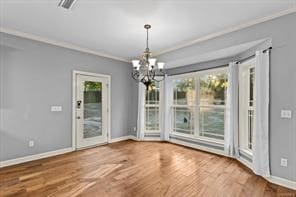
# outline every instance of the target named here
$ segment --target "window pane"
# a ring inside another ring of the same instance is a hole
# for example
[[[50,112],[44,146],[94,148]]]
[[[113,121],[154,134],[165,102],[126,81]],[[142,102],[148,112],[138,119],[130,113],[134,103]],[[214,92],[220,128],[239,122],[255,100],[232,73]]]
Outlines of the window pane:
[[[227,78],[227,74],[223,73],[219,73],[221,74],[205,75],[200,78],[200,104],[203,105],[225,105],[226,99]]]
[[[186,78],[175,80],[174,97],[174,104],[179,105],[195,105],[195,94],[196,96],[195,89],[195,80],[192,76],[191,78]]]
[[[224,109],[211,107],[200,107],[199,120],[199,124],[200,136],[203,136],[218,139],[224,139]]]
[[[160,91],[159,82],[153,82],[151,88],[148,90],[146,90],[145,101],[146,104],[159,104],[159,93]]]
[[[254,88],[255,76],[255,72],[254,68],[250,68],[250,75],[249,90],[249,106],[253,106],[254,98]]]
[[[254,126],[254,110],[248,110],[248,148],[251,149],[252,149],[252,141]]]
[[[159,107],[145,107],[145,129],[147,130],[151,130],[155,131],[159,130]]]
[[[174,107],[174,131],[177,132],[187,134],[193,134],[194,132],[194,116],[193,109],[189,107]]]

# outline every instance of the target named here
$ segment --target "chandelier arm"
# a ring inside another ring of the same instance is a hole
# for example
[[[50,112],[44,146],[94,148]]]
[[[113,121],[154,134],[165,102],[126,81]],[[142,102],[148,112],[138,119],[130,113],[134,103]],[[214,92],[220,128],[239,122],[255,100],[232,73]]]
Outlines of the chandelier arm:
[[[132,76],[135,81],[140,82],[141,82],[141,79],[139,77],[139,71],[134,72],[133,70]],[[135,76],[138,75],[137,77]]]
[[[149,70],[149,75],[152,81],[153,79],[154,81],[155,74],[155,70],[151,70],[150,72]]]
[[[155,78],[156,74],[155,69],[153,72],[153,80]]]
[[[145,76],[149,79],[147,80],[150,80],[149,70],[148,68],[145,72]],[[145,77],[144,76],[144,78],[145,78]]]
[[[132,74],[132,77],[134,80],[139,82],[139,79],[134,76],[134,74]]]
[[[161,76],[161,79],[154,79],[156,78],[152,79],[157,82],[160,82],[164,80],[165,78],[165,76]]]
[[[153,79],[154,80],[158,82],[159,82],[163,81],[165,77],[165,73],[163,71],[159,71],[159,74],[156,74]],[[159,79],[158,81],[157,77],[161,77],[160,81]]]

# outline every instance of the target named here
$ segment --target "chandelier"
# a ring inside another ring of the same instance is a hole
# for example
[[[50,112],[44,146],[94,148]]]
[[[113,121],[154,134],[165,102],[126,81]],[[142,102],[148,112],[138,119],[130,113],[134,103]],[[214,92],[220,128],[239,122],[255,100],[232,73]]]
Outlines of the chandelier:
[[[165,76],[164,67],[164,63],[162,62],[157,62],[156,58],[152,58],[152,54],[150,51],[148,43],[148,31],[151,27],[151,25],[145,23],[144,28],[146,29],[147,35],[146,44],[146,48],[141,59],[137,60],[132,60],[133,68],[132,77],[138,82],[145,84],[147,91],[151,85],[156,81],[157,82],[164,80]]]

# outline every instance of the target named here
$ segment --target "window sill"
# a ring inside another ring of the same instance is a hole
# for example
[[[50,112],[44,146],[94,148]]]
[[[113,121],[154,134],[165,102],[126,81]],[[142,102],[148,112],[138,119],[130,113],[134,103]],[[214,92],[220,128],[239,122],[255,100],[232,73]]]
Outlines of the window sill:
[[[174,132],[173,131],[170,135],[174,136],[179,137],[190,139],[197,141],[199,141],[206,144],[212,145],[212,144],[220,146],[224,146],[224,141],[222,140],[218,140],[212,139],[205,137],[198,137],[190,135],[182,134]]]
[[[144,133],[152,133],[150,134],[155,133],[159,134],[161,132],[158,130],[145,130]]]

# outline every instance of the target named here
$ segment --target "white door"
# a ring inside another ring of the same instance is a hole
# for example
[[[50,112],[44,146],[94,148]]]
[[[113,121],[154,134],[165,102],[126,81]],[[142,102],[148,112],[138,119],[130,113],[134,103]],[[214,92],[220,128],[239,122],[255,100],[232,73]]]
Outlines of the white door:
[[[108,107],[109,101],[108,94],[109,82],[109,78],[105,77],[93,76],[81,74],[77,74],[76,77],[76,148],[78,149],[97,145],[107,143],[108,117]]]

